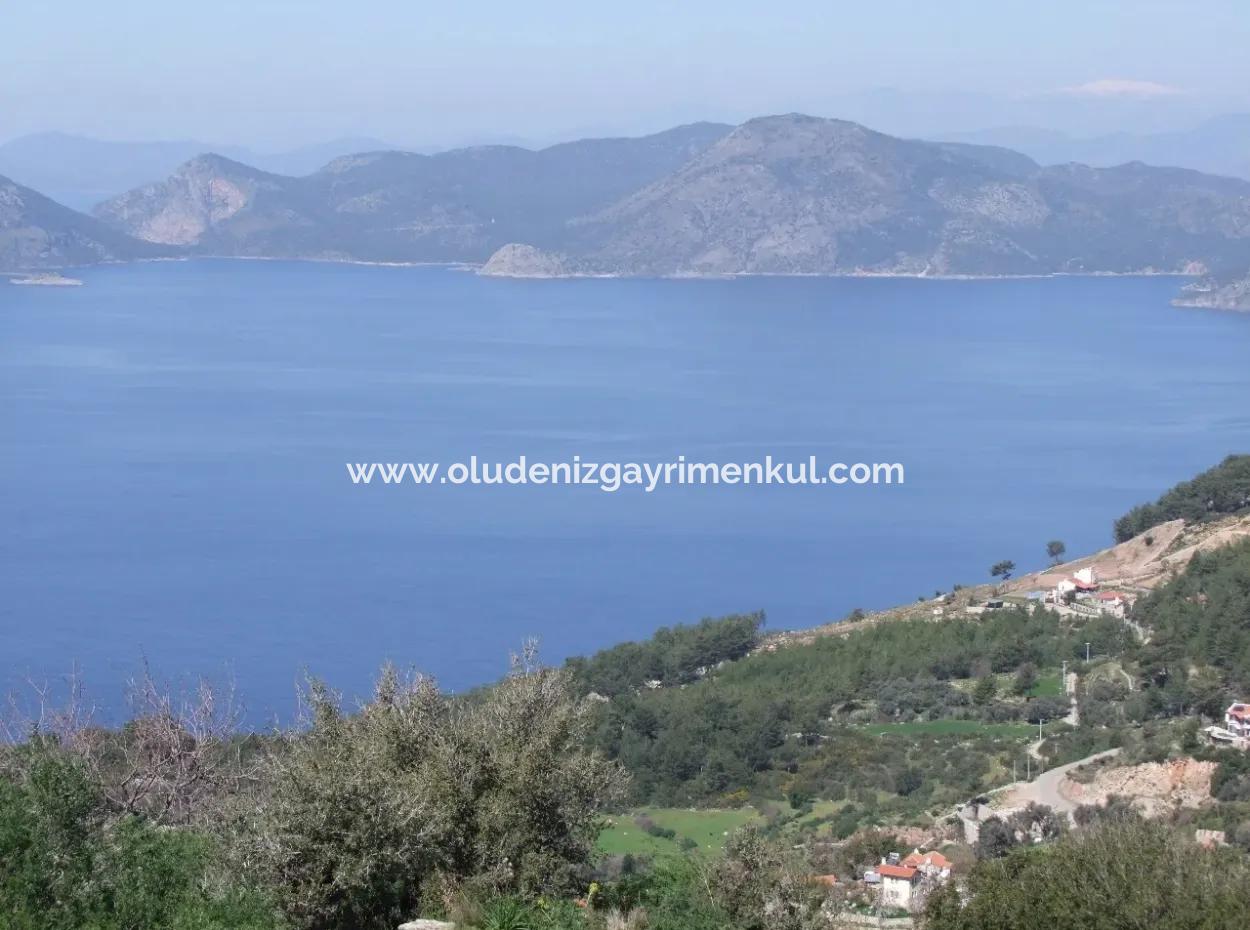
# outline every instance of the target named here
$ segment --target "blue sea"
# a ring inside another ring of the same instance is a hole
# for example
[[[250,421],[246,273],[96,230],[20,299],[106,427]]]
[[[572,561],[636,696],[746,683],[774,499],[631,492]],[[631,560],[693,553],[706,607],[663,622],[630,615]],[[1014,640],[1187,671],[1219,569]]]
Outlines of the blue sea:
[[[987,579],[991,562],[1012,558],[1023,570],[1043,565],[1047,540],[1062,538],[1073,555],[1109,545],[1114,517],[1250,444],[1250,315],[1175,309],[1176,278],[1082,278],[976,281],[786,278],[718,280],[495,280],[447,269],[219,260],[101,267],[76,272],[85,288],[0,287],[0,681],[55,680],[78,664],[96,703],[109,712],[142,659],[175,683],[201,675],[234,681],[253,721],[290,717],[297,683],[313,673],[350,696],[363,695],[383,660],[425,670],[454,690],[498,678],[524,637],[537,636],[549,662],[714,614],[765,609],[770,628],[804,627]],[[902,462],[904,486],[673,486],[608,493],[590,486],[353,485],[345,463],[467,461],[472,454],[485,461],[747,461]]]

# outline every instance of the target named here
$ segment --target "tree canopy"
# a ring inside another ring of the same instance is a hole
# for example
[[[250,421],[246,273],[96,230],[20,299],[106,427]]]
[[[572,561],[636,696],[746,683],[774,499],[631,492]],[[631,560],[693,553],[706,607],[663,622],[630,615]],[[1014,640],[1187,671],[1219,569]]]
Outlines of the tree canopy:
[[[1250,509],[1250,455],[1230,455],[1223,462],[1188,481],[1180,483],[1162,495],[1156,502],[1137,506],[1116,521],[1113,534],[1117,542],[1124,542],[1163,523],[1177,519],[1195,522],[1235,513]]]

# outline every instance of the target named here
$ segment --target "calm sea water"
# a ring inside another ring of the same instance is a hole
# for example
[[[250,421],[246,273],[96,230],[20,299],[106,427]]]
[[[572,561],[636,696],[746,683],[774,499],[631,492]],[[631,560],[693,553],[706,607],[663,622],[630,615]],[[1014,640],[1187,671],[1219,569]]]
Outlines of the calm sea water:
[[[1250,443],[1250,317],[1170,308],[1175,279],[1067,279],[966,282],[828,279],[504,281],[450,271],[286,263],[210,261],[87,269],[83,289],[0,287],[0,678],[54,677],[79,662],[102,706],[116,705],[119,685],[144,655],[164,676],[233,676],[254,720],[291,711],[295,682],[306,669],[357,695],[384,659],[420,667],[455,689],[497,677],[523,636],[540,636],[547,659],[556,660],[707,615],[764,608],[772,627],[802,627],[986,578],[991,562],[1011,557],[1024,569],[1042,564],[1046,540],[1062,537],[1073,554],[1107,545],[1114,516]],[[770,453],[776,458],[904,462],[905,487],[675,487],[610,494],[589,487],[356,487],[346,478],[345,462],[533,459],[749,461]]]

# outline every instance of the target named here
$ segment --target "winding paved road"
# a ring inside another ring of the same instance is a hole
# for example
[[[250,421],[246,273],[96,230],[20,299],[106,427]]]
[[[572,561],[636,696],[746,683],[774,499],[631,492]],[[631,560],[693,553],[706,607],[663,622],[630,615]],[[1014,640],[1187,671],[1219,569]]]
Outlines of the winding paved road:
[[[1061,794],[1059,788],[1068,773],[1074,769],[1087,764],[1116,756],[1120,751],[1119,747],[1098,753],[1077,761],[1045,771],[1031,782],[1022,783],[1011,788],[1014,798],[1019,798],[1021,806],[1033,802],[1049,806],[1057,812],[1071,815],[1078,805]]]
[[[970,813],[971,804],[958,808],[954,814],[962,821],[966,843],[975,843],[979,834],[980,823],[991,817],[1000,816],[1025,807],[1031,802],[1047,806],[1070,819],[1079,804],[1063,796],[1060,787],[1067,775],[1076,768],[1094,762],[1114,757],[1120,753],[1120,748],[1113,748],[1043,772],[1032,781],[1012,783],[989,792],[990,797],[1009,795],[1011,802],[1007,808],[996,809],[988,805],[979,805]]]

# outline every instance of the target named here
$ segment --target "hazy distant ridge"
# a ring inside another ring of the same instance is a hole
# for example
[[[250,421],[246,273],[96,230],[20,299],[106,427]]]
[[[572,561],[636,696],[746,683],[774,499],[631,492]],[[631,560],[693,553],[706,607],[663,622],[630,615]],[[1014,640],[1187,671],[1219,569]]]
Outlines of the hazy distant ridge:
[[[1152,133],[1119,132],[1090,137],[1078,137],[1061,132],[1021,127],[1010,127],[954,134],[950,139],[969,143],[1001,145],[1026,153],[1043,164],[1076,162],[1105,167],[1137,161],[1158,165],[1182,166],[1209,173],[1250,179],[1250,114],[1230,114],[1209,119],[1191,129]]]
[[[481,146],[431,155],[382,150],[341,156],[305,177],[268,172],[221,155],[197,155],[166,177],[101,203],[94,215],[113,232],[108,258],[162,253],[392,262],[461,262],[483,264],[485,274],[554,276],[564,274],[676,275],[741,273],[971,275],[1079,273],[1212,273],[1226,284],[1250,267],[1250,181],[1136,163],[1101,169],[1075,164],[1044,167],[1025,155],[1002,147],[899,139],[851,122],[792,115],[757,118],[737,127],[702,122],[639,138],[589,139],[535,151],[512,146]],[[101,224],[62,208],[47,227],[99,228]],[[9,267],[36,254],[28,247],[3,257]],[[55,264],[57,252],[39,253],[38,265]]]
[[[263,153],[239,146],[218,147],[194,140],[143,142],[105,141],[57,132],[30,134],[0,145],[0,173],[77,210],[89,210],[100,202],[131,189],[164,178],[190,159],[213,150],[224,156],[273,173],[300,176],[314,172],[333,159],[348,153],[391,148],[386,143],[370,138],[345,138],[275,153]]]
[[[513,238],[531,238],[547,243],[560,239],[572,218],[599,210],[679,167],[732,129],[724,125],[699,123],[640,138],[581,140],[536,151],[510,146],[483,146],[430,155],[390,151],[355,154],[338,158],[314,174],[300,178],[276,176],[213,154],[192,159],[164,181],[144,186],[99,205],[95,215],[120,230],[154,243],[183,245],[210,254],[402,262],[481,262]]]

